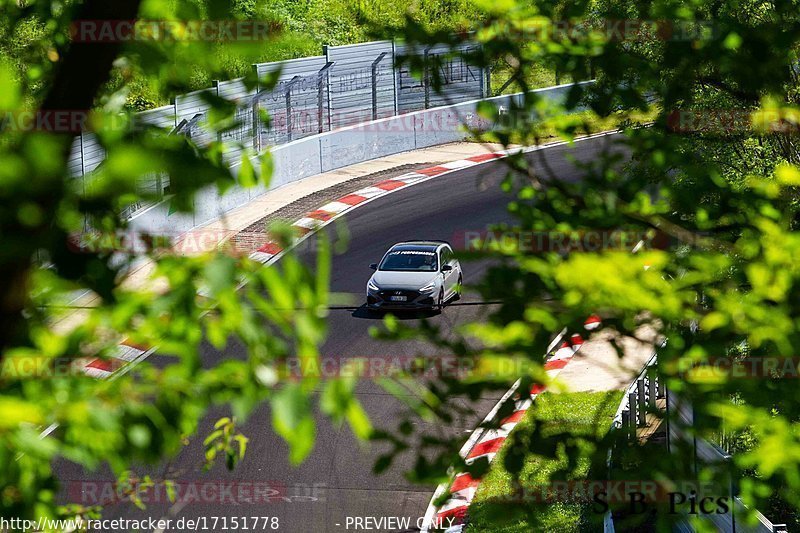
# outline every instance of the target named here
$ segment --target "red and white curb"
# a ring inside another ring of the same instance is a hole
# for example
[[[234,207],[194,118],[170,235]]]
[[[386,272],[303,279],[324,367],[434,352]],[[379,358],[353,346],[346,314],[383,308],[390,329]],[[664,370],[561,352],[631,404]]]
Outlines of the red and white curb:
[[[330,202],[310,212],[292,224],[295,231],[296,239],[295,244],[314,231],[355,208],[375,199],[382,197],[400,189],[431,179],[440,175],[472,166],[488,161],[499,159],[508,156],[509,150],[491,153],[483,154],[407,173],[397,177],[387,179],[368,187],[361,189]],[[268,241],[248,256],[252,259],[265,264],[271,262],[284,251],[278,242]]]
[[[116,346],[112,354],[108,357],[102,358],[96,357],[83,359],[78,363],[82,365],[84,373],[91,377],[99,379],[106,379],[110,378],[117,373],[122,374],[132,365],[144,359],[154,352],[155,348],[148,347],[135,344],[126,339]]]
[[[314,232],[350,211],[371,201],[401,189],[462,169],[502,159],[514,154],[531,152],[569,144],[568,140],[536,146],[504,150],[486,153],[433,166],[391,178],[348,194],[311,211],[292,224],[296,237],[290,246],[295,246]],[[271,264],[284,252],[283,248],[278,242],[268,241],[248,255],[252,260],[265,264]],[[616,134],[615,130],[578,138],[571,142],[578,142]]]
[[[519,392],[520,379],[512,387],[498,402],[472,434],[459,453],[468,465],[481,458],[485,458],[491,462],[511,432],[530,407],[537,396],[545,391],[545,386],[534,385],[527,395]],[[466,524],[469,507],[477,491],[481,480],[472,477],[469,473],[463,472],[455,475],[450,483],[440,484],[434,493],[426,512],[420,533],[428,533],[432,531],[444,531],[448,533],[460,533]],[[573,334],[565,341],[566,332],[565,328],[548,347],[544,368],[548,378],[552,379],[556,377],[582,346],[584,341],[579,334]],[[514,403],[513,412],[498,423],[496,429],[486,429],[485,426],[493,424],[501,407],[513,398]],[[584,327],[591,330],[599,327],[601,323],[598,315],[591,315],[585,322]],[[446,494],[448,495],[444,502],[438,506],[434,504]]]

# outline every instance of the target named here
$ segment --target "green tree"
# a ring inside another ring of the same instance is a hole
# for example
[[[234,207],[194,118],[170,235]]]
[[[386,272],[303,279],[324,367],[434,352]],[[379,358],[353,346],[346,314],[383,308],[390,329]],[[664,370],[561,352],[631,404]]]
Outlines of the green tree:
[[[249,163],[236,179],[222,160],[218,141],[203,147],[155,128],[140,129],[124,107],[126,87],[110,92],[107,83],[114,68],[135,63],[143,78],[164,86],[183,87],[196,66],[216,75],[225,69],[211,52],[217,42],[130,41],[99,44],[69,40],[68,30],[72,21],[146,19],[190,20],[201,15],[195,3],[127,2],[111,4],[91,0],[83,3],[6,3],[4,25],[12,34],[30,26],[31,17],[37,17],[45,28],[35,42],[52,50],[48,55],[27,55],[24,68],[7,61],[0,66],[0,107],[5,117],[2,148],[0,231],[5,251],[0,259],[0,349],[3,374],[0,395],[0,479],[3,516],[25,518],[86,513],[92,510],[56,506],[57,483],[50,467],[57,457],[90,467],[107,462],[125,487],[133,463],[154,462],[177,453],[211,405],[229,405],[233,417],[220,420],[206,440],[206,462],[224,460],[231,468],[246,451],[247,438],[237,431],[237,423],[264,401],[273,405],[273,429],[289,443],[291,460],[299,463],[313,447],[315,429],[308,392],[320,385],[335,402],[322,402],[321,411],[350,425],[358,437],[367,438],[371,427],[346,383],[331,379],[322,385],[313,373],[285,383],[275,365],[291,355],[313,363],[325,331],[330,255],[323,239],[313,272],[293,257],[286,257],[277,268],[269,268],[223,251],[192,258],[163,253],[163,246],[154,246],[145,254],[154,267],[148,282],[134,287],[124,283],[138,258],[115,249],[83,250],[70,245],[87,227],[112,236],[128,227],[121,213],[133,202],[154,200],[136,186],[143,177],[159,174],[170,178],[172,209],[186,211],[196,190],[215,186],[221,193],[233,185],[254,185],[254,173]],[[107,155],[103,164],[83,181],[68,177],[67,159],[76,131],[16,128],[21,113],[82,112],[92,110],[86,127],[95,131]],[[144,364],[116,379],[100,381],[63,369],[88,357],[109,357],[121,339],[155,347],[173,362],[161,367]],[[199,343],[206,339],[220,348],[235,339],[247,349],[247,357],[207,367],[199,360]],[[76,290],[96,296],[97,305],[81,311],[73,327],[54,329],[53,322],[63,317],[63,297]],[[227,50],[247,62],[265,43],[231,43]],[[229,17],[229,5],[214,1],[202,14],[216,20]],[[214,101],[217,115],[228,118],[233,110],[228,102]],[[269,160],[256,173],[265,183],[269,178]],[[24,371],[31,364],[39,364],[37,372]],[[293,237],[276,227],[276,236]],[[37,379],[51,373],[59,379]]]
[[[741,490],[757,506],[774,494],[796,509],[800,503],[798,404],[791,379],[704,382],[685,378],[685,368],[742,348],[751,357],[792,356],[798,343],[798,254],[795,197],[800,178],[791,131],[775,135],[770,129],[795,123],[796,53],[800,32],[797,2],[699,3],[656,2],[596,3],[478,2],[475,36],[485,47],[473,60],[487,65],[505,61],[523,91],[543,64],[575,80],[596,72],[599,81],[591,88],[574,88],[564,109],[549,109],[532,94],[510,110],[510,127],[485,135],[488,140],[536,142],[542,135],[540,118],[586,104],[600,118],[621,109],[657,110],[652,127],[627,127],[620,141],[629,158],[610,152],[586,167],[583,181],[565,184],[552,175],[533,173],[523,157],[512,157],[507,186],[517,194],[508,204],[522,230],[636,230],[668,233],[676,245],[635,255],[620,251],[578,254],[502,252],[480,288],[485,298],[503,302],[487,322],[467,326],[455,341],[424,323],[412,331],[387,318],[384,337],[422,335],[473,361],[474,372],[464,381],[444,378],[414,386],[423,401],[412,402],[408,414],[448,422],[457,408],[454,397],[478,398],[484,389],[502,389],[521,376],[525,387],[542,379],[541,355],[556,327],[579,328],[587,313],[600,312],[621,338],[649,323],[669,339],[660,356],[672,389],[693,400],[700,413],[699,435],[709,436],[725,427],[749,433],[748,450],[733,457],[736,470],[757,473]],[[89,0],[82,3],[5,3],[5,35],[33,32],[37,46],[0,65],[0,111],[13,114],[22,110],[94,110],[91,122],[109,156],[85,190],[67,177],[66,164],[73,133],[5,132],[0,150],[0,234],[4,240],[0,264],[0,347],[4,365],[30,357],[52,361],[109,353],[121,336],[158,347],[176,359],[164,368],[144,365],[118,379],[101,382],[78,376],[55,380],[5,377],[0,392],[0,480],[5,515],[28,517],[84,511],[57,509],[53,496],[57,486],[49,465],[60,456],[92,467],[102,458],[123,478],[134,461],[156,461],[177,451],[211,405],[230,404],[235,418],[221,420],[207,440],[207,460],[223,456],[231,467],[246,449],[247,438],[236,431],[236,423],[262,401],[272,403],[274,430],[289,442],[293,461],[300,461],[310,452],[315,432],[308,392],[321,384],[313,374],[288,382],[278,370],[287,356],[316,361],[325,326],[329,257],[324,240],[313,272],[288,254],[277,267],[264,268],[222,253],[192,259],[151,252],[159,287],[130,290],[120,282],[131,265],[106,254],[78,254],[67,245],[70,234],[88,226],[110,232],[126,226],[119,213],[138,198],[136,179],[158,172],[171,177],[174,208],[186,210],[195,191],[212,184],[222,190],[237,182],[221,160],[219,143],[203,147],[159,131],[107,126],[123,113],[129,77],[119,87],[107,85],[114,70],[123,67],[158,87],[183,90],[198,73],[223,80],[228,72],[213,43],[136,42],[98,47],[68,40],[70,21],[103,19],[227,17],[232,7],[224,3],[129,1],[111,4]],[[421,454],[413,478],[440,481],[457,459],[458,441],[428,438],[417,442],[412,425],[403,420],[395,434],[373,433],[346,380],[329,380],[323,384],[322,410],[336,420],[347,421],[358,437],[386,438],[395,448],[377,466],[385,469],[394,453],[411,448]],[[720,110],[755,112],[751,130],[675,132],[674,112]],[[79,327],[60,335],[49,326],[65,293],[78,289],[93,291],[101,304],[86,311]],[[219,347],[236,337],[247,349],[247,358],[204,368],[197,347],[204,337]],[[411,42],[459,41],[465,36],[423,23],[416,14],[407,16],[402,34]],[[671,33],[609,34],[606,20],[670,21]],[[543,456],[578,449],[567,433],[559,439],[531,439]],[[655,458],[643,464],[647,475],[682,479],[672,460]],[[245,63],[260,53],[259,44],[238,43],[225,50]],[[561,134],[569,139],[582,129],[580,121],[556,120]],[[559,32],[563,19],[593,27],[595,31]],[[59,425],[49,438],[39,439],[42,427]],[[230,105],[217,101],[220,115],[231,115]],[[211,300],[197,298],[200,286],[208,290]],[[403,379],[383,382],[392,392]],[[249,16],[250,7],[237,3],[241,16]],[[450,14],[458,4],[450,2],[441,11]],[[259,178],[268,179],[268,160]]]
[[[547,334],[557,325],[578,331],[587,314],[599,312],[618,340],[635,335],[644,325],[657,329],[667,341],[658,358],[671,390],[694,403],[697,437],[710,439],[725,432],[742,432],[746,449],[734,455],[730,467],[745,501],[756,507],[775,509],[786,520],[800,504],[800,480],[796,475],[798,406],[791,374],[737,379],[730,375],[708,381],[688,369],[724,359],[766,361],[795,356],[798,343],[797,316],[797,170],[796,129],[797,54],[800,24],[796,2],[694,3],[630,2],[501,3],[481,2],[487,18],[475,35],[484,44],[482,60],[487,65],[500,58],[515,68],[511,75],[522,90],[542,63],[575,80],[596,73],[595,85],[573,88],[565,108],[588,106],[598,118],[613,116],[620,109],[653,112],[655,121],[648,127],[625,124],[616,149],[586,166],[583,180],[567,184],[550,172],[535,172],[523,157],[511,158],[507,186],[515,195],[509,205],[521,231],[608,231],[626,229],[653,236],[662,232],[671,238],[670,247],[633,254],[623,250],[564,254],[503,250],[493,254],[501,261],[480,286],[485,300],[504,302],[486,323],[470,325],[463,332],[484,344],[474,355],[485,362],[507,359],[525,372],[522,383],[537,382]],[[547,108],[530,93],[521,104],[507,109],[509,127],[483,135],[489,141],[536,143],[543,136],[542,117],[565,112]],[[728,472],[707,468],[696,475],[673,456],[645,451],[636,461],[641,479],[686,480],[707,477],[728,484]],[[419,477],[448,464],[480,474],[486,465],[464,465],[449,443],[438,443],[439,461],[420,463]],[[558,444],[534,432],[533,452],[547,456],[578,454],[578,440],[564,434]],[[566,139],[578,134],[588,125],[567,117],[555,122]],[[422,43],[443,39],[409,21],[405,32]],[[476,385],[461,383],[434,389],[441,402]],[[505,465],[513,474],[522,468],[521,456],[508,452]],[[459,353],[469,344],[440,339]],[[500,121],[498,110],[486,105],[484,112]],[[662,515],[660,527],[667,528],[672,517]],[[567,474],[568,470],[551,473],[551,480]],[[783,502],[780,511],[771,506],[777,499]]]

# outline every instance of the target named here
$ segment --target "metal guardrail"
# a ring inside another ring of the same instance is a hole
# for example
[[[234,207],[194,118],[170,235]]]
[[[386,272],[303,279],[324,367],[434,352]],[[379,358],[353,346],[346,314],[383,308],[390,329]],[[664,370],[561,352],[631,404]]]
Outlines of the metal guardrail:
[[[636,429],[647,426],[646,413],[658,411],[656,400],[665,399],[664,417],[667,423],[666,441],[667,451],[671,450],[671,440],[678,439],[694,443],[694,462],[723,463],[730,460],[731,456],[712,444],[702,439],[685,435],[675,422],[691,427],[694,421],[694,411],[691,404],[670,394],[659,375],[657,353],[654,353],[644,368],[628,388],[619,406],[612,423],[612,430],[623,430],[628,441],[636,440]],[[734,531],[738,533],[788,533],[787,525],[774,523],[757,510],[753,511],[757,522],[756,526],[737,521],[736,516],[748,511],[747,507],[735,493],[731,482],[729,499],[734,502],[733,512],[725,514],[715,514],[703,515],[702,518],[710,521],[720,531]],[[614,533],[613,517],[610,511],[604,516],[604,533]],[[676,525],[676,531],[694,531],[687,521]],[[608,452],[607,465],[610,471],[613,464],[613,449]],[[702,454],[697,452],[702,447]]]
[[[630,436],[635,436],[636,429],[647,426],[646,417],[647,412],[656,410],[656,400],[666,398],[666,392],[663,381],[659,377],[657,371],[657,355],[655,352],[641,372],[628,388],[619,407],[612,424],[615,428],[625,430]]]

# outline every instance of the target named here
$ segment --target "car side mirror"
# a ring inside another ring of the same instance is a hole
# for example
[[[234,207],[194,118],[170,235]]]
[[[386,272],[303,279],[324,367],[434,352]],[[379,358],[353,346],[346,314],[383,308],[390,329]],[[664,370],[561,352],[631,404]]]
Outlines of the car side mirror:
[[[452,271],[453,269],[452,265],[446,264],[441,267],[441,271],[444,272]]]
[[[368,266],[373,270],[377,270],[378,265],[376,264],[378,263],[373,263]]]

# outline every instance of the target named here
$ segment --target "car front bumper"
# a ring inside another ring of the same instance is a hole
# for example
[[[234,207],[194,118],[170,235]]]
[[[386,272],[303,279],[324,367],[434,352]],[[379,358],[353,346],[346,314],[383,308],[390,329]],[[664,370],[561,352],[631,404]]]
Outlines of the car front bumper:
[[[428,294],[423,294],[418,291],[403,289],[382,289],[378,291],[367,291],[367,304],[370,308],[379,309],[429,309],[435,307],[436,303],[433,296],[434,293]],[[405,300],[392,299],[395,298],[401,298],[405,297]]]

